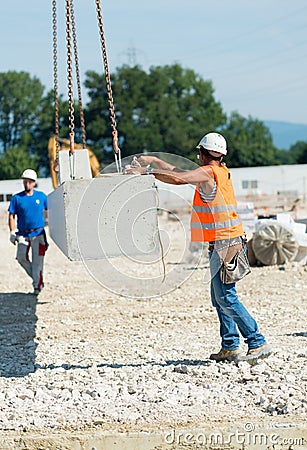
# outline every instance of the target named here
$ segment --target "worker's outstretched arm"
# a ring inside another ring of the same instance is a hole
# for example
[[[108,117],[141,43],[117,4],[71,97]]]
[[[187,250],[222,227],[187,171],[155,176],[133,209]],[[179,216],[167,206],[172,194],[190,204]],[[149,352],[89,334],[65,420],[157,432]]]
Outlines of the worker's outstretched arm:
[[[169,184],[174,184],[178,185],[183,184],[191,184],[195,185],[199,183],[202,185],[210,184],[209,189],[213,183],[213,173],[211,167],[200,167],[196,169],[191,171],[177,171],[168,169],[152,168],[151,174],[153,175],[159,180]],[[126,170],[126,174],[138,174],[145,175],[147,174],[146,167],[132,167]]]
[[[146,155],[142,155],[136,160],[142,165],[153,165],[158,168],[164,170],[174,171],[179,172],[183,172],[183,170],[179,169],[175,166],[169,163],[162,160],[155,156]]]
[[[153,169],[152,174],[159,180],[171,184],[191,184],[196,185],[198,184],[205,185],[213,182],[213,171],[209,168],[202,168],[200,167],[196,169],[191,171],[181,171],[179,172],[175,171],[171,171],[160,169]]]

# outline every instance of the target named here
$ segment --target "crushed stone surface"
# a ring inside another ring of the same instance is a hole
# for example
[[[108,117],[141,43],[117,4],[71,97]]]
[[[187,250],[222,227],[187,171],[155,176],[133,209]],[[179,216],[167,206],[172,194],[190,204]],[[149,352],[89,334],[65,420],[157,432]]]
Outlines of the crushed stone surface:
[[[209,360],[209,354],[220,349],[218,318],[210,300],[209,284],[204,282],[203,273],[206,268],[206,259],[179,288],[164,296],[144,299],[124,298],[105,289],[90,276],[82,262],[69,262],[52,241],[46,256],[45,273],[45,288],[37,300],[31,293],[31,281],[15,261],[15,248],[9,243],[7,230],[3,225],[0,236],[1,250],[0,329],[0,430],[31,430],[79,429],[90,427],[123,427],[133,429],[148,424],[159,427],[190,423],[196,425],[208,420],[223,421],[287,416],[298,421],[303,420],[307,410],[306,320],[307,266],[291,262],[281,270],[276,266],[252,268],[252,273],[237,285],[239,297],[256,319],[260,329],[275,350],[272,355],[252,365],[246,362],[234,363],[219,363]],[[246,353],[247,349],[242,339],[242,351]]]

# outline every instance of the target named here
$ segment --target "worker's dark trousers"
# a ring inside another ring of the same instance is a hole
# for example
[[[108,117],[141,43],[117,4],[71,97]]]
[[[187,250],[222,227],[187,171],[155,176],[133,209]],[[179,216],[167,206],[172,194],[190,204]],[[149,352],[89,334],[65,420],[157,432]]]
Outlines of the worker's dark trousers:
[[[21,236],[18,237],[17,252],[16,258],[19,263],[30,277],[32,278],[32,282],[34,289],[42,289],[43,285],[43,273],[44,257],[46,249],[45,240],[44,234],[30,238],[26,238]],[[30,249],[31,251],[31,261],[30,258]]]

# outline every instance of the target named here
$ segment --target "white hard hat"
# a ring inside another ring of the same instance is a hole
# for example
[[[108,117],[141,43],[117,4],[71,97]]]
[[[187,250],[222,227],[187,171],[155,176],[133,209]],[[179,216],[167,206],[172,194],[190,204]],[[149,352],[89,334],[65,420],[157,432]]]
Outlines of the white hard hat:
[[[226,155],[227,153],[227,144],[225,138],[220,134],[215,132],[211,132],[207,134],[200,140],[200,141],[197,147],[198,149],[202,147],[206,149],[214,156]]]
[[[34,181],[37,181],[37,174],[34,170],[30,169],[25,169],[21,176],[22,180],[23,179],[25,178],[30,179]]]

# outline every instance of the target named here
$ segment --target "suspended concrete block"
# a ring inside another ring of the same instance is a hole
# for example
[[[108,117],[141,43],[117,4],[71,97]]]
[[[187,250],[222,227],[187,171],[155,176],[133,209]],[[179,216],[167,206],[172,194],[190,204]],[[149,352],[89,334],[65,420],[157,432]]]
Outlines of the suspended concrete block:
[[[90,180],[84,179],[66,181],[48,196],[50,236],[63,253],[72,261],[81,260],[94,260],[120,256],[126,256],[131,257],[139,255],[149,256],[158,252],[157,239],[158,224],[157,219],[157,198],[153,176],[127,175],[112,174],[100,176]]]

